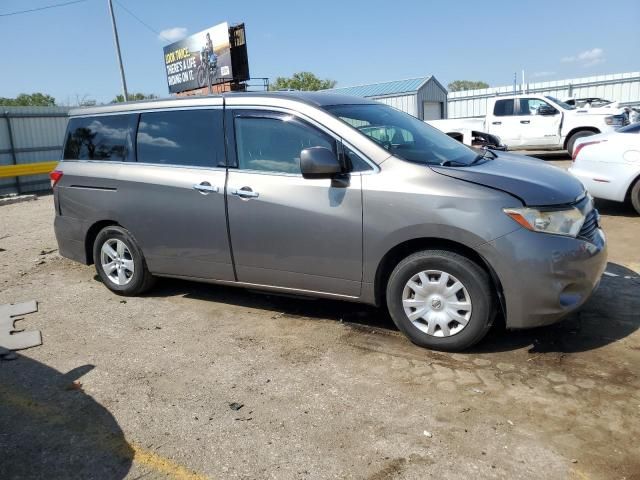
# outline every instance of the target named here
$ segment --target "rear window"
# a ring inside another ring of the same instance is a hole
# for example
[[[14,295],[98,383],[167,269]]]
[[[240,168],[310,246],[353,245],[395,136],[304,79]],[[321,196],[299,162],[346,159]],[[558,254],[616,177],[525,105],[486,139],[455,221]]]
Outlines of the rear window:
[[[137,161],[143,163],[162,164],[184,166],[211,167],[224,166],[224,148],[222,118],[222,110],[207,109],[196,110],[152,112],[140,114],[137,137]]]
[[[132,141],[137,115],[127,114],[77,118],[71,118],[68,125],[64,151],[64,160],[133,161],[133,153]]]
[[[495,102],[493,115],[497,116],[507,116],[514,115],[514,99],[506,99],[504,100],[498,100]]]

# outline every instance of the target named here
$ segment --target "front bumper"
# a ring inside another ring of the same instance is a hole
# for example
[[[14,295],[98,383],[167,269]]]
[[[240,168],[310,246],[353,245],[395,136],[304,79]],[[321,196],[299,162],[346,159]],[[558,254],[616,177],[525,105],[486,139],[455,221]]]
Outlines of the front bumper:
[[[604,233],[599,228],[593,242],[573,238],[534,232],[524,229],[520,229],[483,245],[478,249],[480,253],[494,269],[501,283],[506,309],[506,326],[513,329],[528,328],[546,325],[556,322],[583,305],[598,285],[607,263],[607,248]]]

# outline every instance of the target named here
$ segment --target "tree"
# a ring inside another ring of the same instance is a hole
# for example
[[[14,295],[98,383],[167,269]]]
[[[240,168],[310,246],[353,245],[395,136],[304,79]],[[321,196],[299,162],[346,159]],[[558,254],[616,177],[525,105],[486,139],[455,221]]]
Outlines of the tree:
[[[8,98],[0,97],[0,105],[5,106],[55,106],[55,98],[49,95],[37,92],[38,93],[27,94],[21,93],[15,98]]]
[[[448,90],[452,92],[468,90],[489,88],[489,84],[485,82],[481,81],[456,80],[448,84]]]
[[[138,92],[139,93],[128,93],[128,101],[146,100],[150,100],[158,98],[155,94],[146,94]],[[121,94],[115,97],[110,103],[120,103],[124,102],[124,96]]]
[[[337,82],[330,79],[320,79],[314,74],[310,72],[299,72],[293,74],[293,76],[289,78],[285,77],[277,77],[273,83],[269,87],[270,90],[289,90],[314,91],[333,88]]]

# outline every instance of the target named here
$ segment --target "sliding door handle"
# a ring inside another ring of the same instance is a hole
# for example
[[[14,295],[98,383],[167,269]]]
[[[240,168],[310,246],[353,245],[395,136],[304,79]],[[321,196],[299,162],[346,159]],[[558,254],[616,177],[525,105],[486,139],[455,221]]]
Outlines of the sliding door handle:
[[[246,186],[238,189],[232,188],[228,191],[232,194],[241,198],[255,198],[259,197],[259,193],[254,191],[249,187]]]
[[[219,192],[219,188],[217,186],[213,186],[208,182],[204,181],[206,182],[202,182],[199,184],[195,184],[194,183],[193,188],[203,194],[215,193]]]
[[[530,124],[530,121],[528,120],[521,120],[520,123],[523,124]]]
[[[494,125],[500,125],[503,123],[499,121],[495,121],[491,123]]]

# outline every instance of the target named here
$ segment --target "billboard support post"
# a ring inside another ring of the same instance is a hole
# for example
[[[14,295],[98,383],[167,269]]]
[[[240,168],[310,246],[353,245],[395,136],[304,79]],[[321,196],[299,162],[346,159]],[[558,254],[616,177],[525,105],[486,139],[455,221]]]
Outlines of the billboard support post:
[[[108,0],[108,5],[112,23],[115,44],[119,65],[121,81],[124,101],[128,101],[128,95],[123,64],[121,54],[119,40],[115,18],[112,4],[112,0]]]

